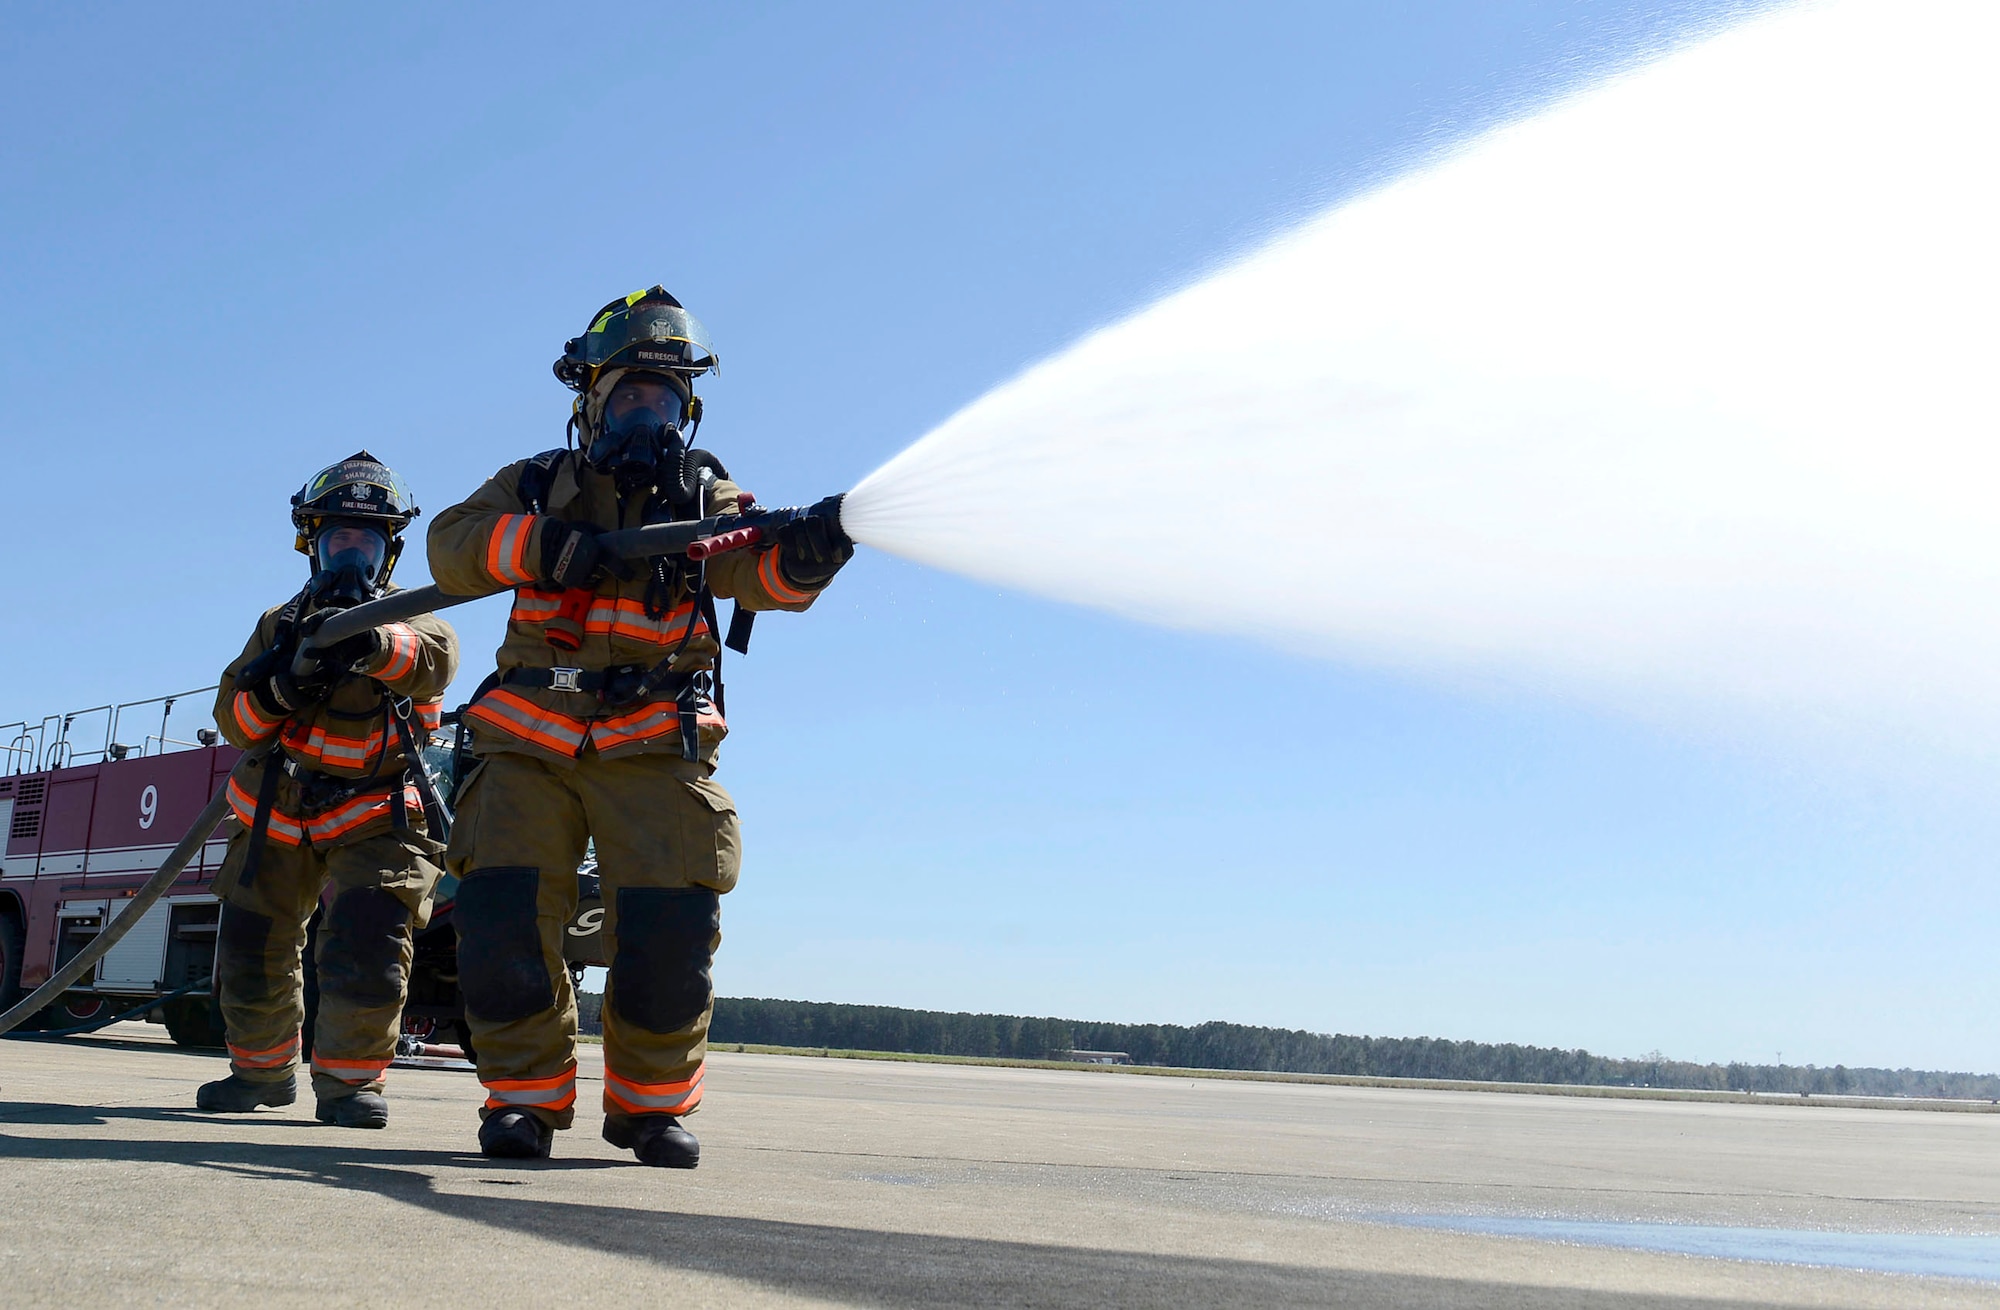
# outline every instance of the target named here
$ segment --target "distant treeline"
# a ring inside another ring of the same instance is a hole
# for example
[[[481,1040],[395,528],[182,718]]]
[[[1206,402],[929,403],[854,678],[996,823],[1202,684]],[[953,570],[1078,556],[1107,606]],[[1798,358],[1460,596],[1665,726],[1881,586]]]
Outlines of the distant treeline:
[[[1136,1064],[1168,1067],[1459,1080],[1771,1092],[2000,1099],[2000,1075],[1836,1066],[1690,1063],[1656,1056],[1621,1060],[1576,1050],[1426,1038],[1388,1038],[1322,1034],[1215,1022],[1195,1026],[1122,1024],[771,999],[718,998],[711,1031],[711,1042],[1041,1060],[1061,1059],[1073,1050],[1124,1052]],[[600,997],[587,993],[578,997],[584,1031],[596,1031]]]
[[[815,1046],[837,1050],[894,1050],[939,1056],[998,1056],[1012,1060],[1058,1060],[1071,1050],[1121,1050],[1136,1064],[1161,1064],[1170,1068],[1230,1068],[1299,1074],[1353,1074],[1375,1078],[1468,1078],[1485,1082],[1561,1082],[1582,1085],[1888,1096],[1948,1096],[2000,1101],[2000,1074],[1949,1074],[1904,1068],[1821,1068],[1807,1064],[1699,1064],[1653,1056],[1632,1060],[1509,1042],[1449,1042],[1440,1038],[1371,1038],[1231,1024],[1096,1024],[1063,1018],[1021,1018],[1012,1014],[947,1014],[941,1010],[901,1010],[895,1006],[845,1006],[809,1000],[745,1000],[718,998],[709,1040],[777,1046]]]

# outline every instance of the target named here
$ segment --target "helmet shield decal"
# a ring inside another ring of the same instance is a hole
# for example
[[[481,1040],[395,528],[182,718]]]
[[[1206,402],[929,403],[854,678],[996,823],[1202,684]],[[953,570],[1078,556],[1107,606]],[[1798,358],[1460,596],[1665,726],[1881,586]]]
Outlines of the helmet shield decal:
[[[614,362],[627,367],[699,372],[714,367],[716,359],[706,330],[695,317],[678,305],[651,300],[609,309],[593,322],[583,341],[583,361],[594,370]]]
[[[303,532],[309,531],[309,524],[298,521],[301,514],[319,517],[362,516],[390,521],[397,533],[418,513],[409,490],[398,475],[363,451],[315,474],[294,498],[295,521]]]
[[[355,579],[371,590],[385,585],[402,548],[401,534],[420,512],[400,477],[364,450],[316,473],[292,499],[292,522],[297,532],[297,550],[312,555],[316,574],[328,578],[336,574]],[[334,568],[328,543],[342,530],[358,530],[375,543],[372,548],[351,540],[346,550],[361,552]]]

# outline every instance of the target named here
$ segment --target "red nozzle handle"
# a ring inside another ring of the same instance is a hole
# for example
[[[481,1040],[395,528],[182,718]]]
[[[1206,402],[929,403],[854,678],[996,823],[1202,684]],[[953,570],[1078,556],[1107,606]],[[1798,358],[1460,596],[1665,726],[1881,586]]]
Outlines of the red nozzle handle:
[[[754,545],[762,539],[763,531],[760,527],[751,526],[737,529],[693,542],[687,548],[686,554],[691,560],[700,561],[713,555]]]

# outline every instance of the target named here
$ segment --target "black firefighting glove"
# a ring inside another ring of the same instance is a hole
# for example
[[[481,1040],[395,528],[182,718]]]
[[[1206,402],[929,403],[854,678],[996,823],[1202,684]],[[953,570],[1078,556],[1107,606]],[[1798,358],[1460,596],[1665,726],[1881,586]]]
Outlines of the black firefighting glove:
[[[816,503],[803,514],[780,527],[777,532],[780,570],[786,581],[797,587],[810,590],[822,589],[854,554],[854,542],[841,528],[839,514],[842,497],[835,495]]]
[[[303,659],[288,659],[274,669],[271,684],[273,694],[292,704],[295,709],[322,702],[342,678],[348,676],[358,665],[378,659],[389,645],[389,638],[381,628],[372,628],[324,646],[312,647],[311,638],[321,625],[338,610],[325,609],[308,616],[301,628],[295,647],[303,651]]]
[[[296,633],[288,632],[283,637],[243,666],[236,675],[236,686],[252,696],[266,716],[273,719],[284,719],[312,702],[291,679],[290,668],[299,646]]]
[[[294,671],[293,678],[316,678],[319,670],[325,670],[332,682],[336,682],[356,666],[378,658],[388,647],[388,633],[379,628],[371,628],[323,646],[313,646],[312,637],[338,610],[315,610],[298,629],[298,644],[306,649],[306,675]]]
[[[314,656],[322,666],[335,672],[336,676],[353,670],[360,665],[374,661],[382,655],[389,645],[389,637],[379,628],[373,628],[314,652]]]
[[[287,627],[273,644],[244,665],[235,676],[236,687],[252,696],[267,717],[282,720],[325,699],[331,688],[330,678],[322,685],[316,676],[294,677],[292,667],[300,645],[300,634]]]
[[[626,562],[604,551],[596,539],[605,531],[591,524],[544,517],[541,524],[541,566],[539,576],[545,582],[563,589],[594,588],[602,577],[608,574],[622,578],[632,578],[633,572]]]
[[[338,675],[335,670],[315,663],[307,674],[295,675],[292,670],[294,647],[283,652],[282,658],[259,657],[259,668],[246,667],[245,674],[255,673],[254,677],[239,676],[237,685],[250,693],[267,716],[276,719],[288,718],[324,701],[330,693]],[[275,656],[279,652],[275,649],[266,655]]]

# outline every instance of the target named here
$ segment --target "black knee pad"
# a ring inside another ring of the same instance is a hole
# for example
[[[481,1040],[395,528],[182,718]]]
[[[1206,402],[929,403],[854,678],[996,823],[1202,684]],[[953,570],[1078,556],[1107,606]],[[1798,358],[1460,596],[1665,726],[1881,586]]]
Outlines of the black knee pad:
[[[537,914],[540,874],[534,867],[492,867],[470,870],[459,885],[454,913],[458,942],[459,980],[467,1011],[476,1018],[493,1023],[513,1022],[555,1007],[554,988],[543,958]]]
[[[610,969],[612,1005],[620,1018],[647,1031],[664,1034],[679,1031],[703,1013],[712,999],[710,944],[719,928],[719,896],[711,889],[624,888],[617,893],[616,949]]]
[[[318,946],[318,982],[323,995],[336,997],[364,1007],[395,1005],[403,1000],[406,982],[402,956],[412,917],[407,905],[386,890],[370,887],[349,889],[336,897],[322,926]]]
[[[225,901],[220,912],[217,970],[223,986],[234,995],[246,998],[263,996],[269,987],[266,957],[274,922],[271,917],[245,910]]]

